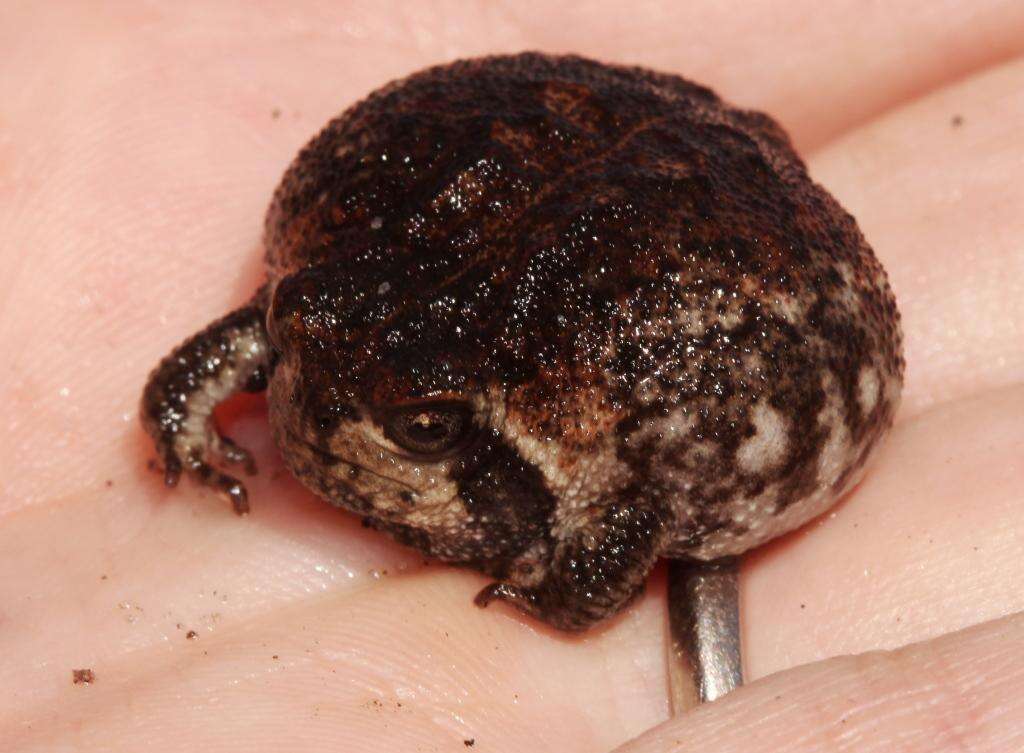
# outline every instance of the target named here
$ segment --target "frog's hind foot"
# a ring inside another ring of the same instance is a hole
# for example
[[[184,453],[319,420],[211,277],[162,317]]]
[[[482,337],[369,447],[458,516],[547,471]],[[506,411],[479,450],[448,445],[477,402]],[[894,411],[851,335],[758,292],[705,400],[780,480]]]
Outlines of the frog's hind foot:
[[[262,309],[255,305],[249,305],[233,312],[187,340],[162,361],[150,376],[143,395],[141,413],[143,426],[154,440],[159,458],[163,466],[165,485],[175,487],[183,471],[227,499],[238,514],[245,514],[249,509],[246,490],[242,482],[218,469],[218,465],[237,465],[250,475],[257,471],[252,454],[218,431],[213,416],[214,407],[235,393],[265,387],[270,350],[264,328]]]
[[[502,601],[561,630],[582,631],[620,611],[638,596],[655,561],[664,536],[664,513],[656,506],[640,503],[613,503],[605,508],[602,515],[586,520],[566,533],[558,543],[542,580],[530,587],[504,582],[491,583],[476,595],[475,604],[482,608],[496,600]]]

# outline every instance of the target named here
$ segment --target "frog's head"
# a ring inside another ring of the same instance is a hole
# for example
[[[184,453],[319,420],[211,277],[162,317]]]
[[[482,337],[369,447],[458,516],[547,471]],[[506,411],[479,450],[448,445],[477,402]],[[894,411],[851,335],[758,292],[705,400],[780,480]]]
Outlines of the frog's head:
[[[352,509],[418,547],[446,560],[505,561],[547,537],[558,507],[572,504],[602,481],[600,472],[583,479],[583,467],[597,464],[592,448],[600,430],[592,405],[587,416],[569,415],[571,391],[560,394],[551,384],[518,366],[505,337],[467,304],[466,286],[450,296],[417,286],[416,292],[366,273],[361,277],[346,270],[312,266],[282,280],[273,292],[266,323],[278,360],[270,382],[271,420],[278,443],[294,473],[312,489],[335,504]]]

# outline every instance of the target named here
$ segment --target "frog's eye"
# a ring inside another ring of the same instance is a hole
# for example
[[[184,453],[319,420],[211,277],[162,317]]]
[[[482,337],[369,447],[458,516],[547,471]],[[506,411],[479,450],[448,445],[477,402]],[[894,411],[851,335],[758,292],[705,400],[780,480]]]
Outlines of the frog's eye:
[[[463,403],[445,402],[403,406],[390,409],[383,418],[383,430],[386,437],[405,450],[420,455],[439,455],[460,447],[470,435],[474,427],[471,407]]]

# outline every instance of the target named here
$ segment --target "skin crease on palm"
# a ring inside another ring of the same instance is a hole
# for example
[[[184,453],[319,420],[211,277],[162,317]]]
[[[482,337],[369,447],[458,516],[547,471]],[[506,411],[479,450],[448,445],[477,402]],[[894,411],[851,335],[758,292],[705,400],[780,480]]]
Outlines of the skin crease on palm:
[[[1024,6],[1014,2],[832,3],[800,2],[623,4],[419,3],[384,9],[377,3],[263,4],[61,4],[6,3],[0,15],[0,325],[2,421],[0,468],[0,746],[4,751],[102,750],[458,750],[471,738],[477,751],[630,751],[1018,751],[1024,743],[1024,606],[1024,229]],[[711,86],[732,103],[769,111],[789,130],[814,175],[854,214],[888,272],[903,314],[908,368],[903,404],[895,428],[866,479],[832,514],[744,559],[741,582],[746,688],[688,715],[668,721],[664,576],[659,570],[636,607],[583,637],[566,637],[499,605],[482,612],[471,604],[484,576],[429,563],[316,499],[288,475],[270,441],[262,397],[236,399],[219,414],[228,433],[255,452],[262,473],[248,483],[254,514],[239,520],[223,501],[189,483],[170,494],[145,466],[152,452],[135,416],[145,374],[172,345],[247,298],[261,278],[259,231],[270,193],[294,152],[335,113],[387,80],[451,58],[524,49],[578,53],[675,72]],[[94,684],[72,685],[72,668],[93,668]]]

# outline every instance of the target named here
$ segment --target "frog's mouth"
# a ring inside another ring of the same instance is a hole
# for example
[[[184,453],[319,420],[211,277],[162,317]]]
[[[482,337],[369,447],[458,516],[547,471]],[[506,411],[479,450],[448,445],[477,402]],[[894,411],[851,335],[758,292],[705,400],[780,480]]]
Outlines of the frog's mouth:
[[[286,429],[288,436],[291,441],[303,447],[320,466],[330,468],[342,465],[346,467],[356,474],[366,474],[375,478],[386,484],[397,486],[414,495],[418,494],[418,489],[404,481],[381,473],[367,466],[357,463],[327,449],[297,434],[292,429]],[[374,507],[368,498],[363,494],[349,481],[338,475],[331,474],[331,478],[333,482],[341,485],[352,498],[359,501],[361,507],[368,509]]]

